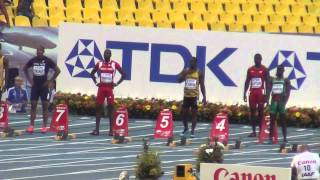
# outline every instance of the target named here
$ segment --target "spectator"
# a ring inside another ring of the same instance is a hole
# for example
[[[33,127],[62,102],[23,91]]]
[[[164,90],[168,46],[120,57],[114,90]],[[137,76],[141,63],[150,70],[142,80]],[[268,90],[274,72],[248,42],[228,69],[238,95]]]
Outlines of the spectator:
[[[23,81],[21,77],[17,76],[15,79],[15,86],[8,89],[8,96],[7,100],[9,104],[9,106],[10,112],[17,113],[26,113],[26,109],[25,108],[27,105],[28,99],[26,90],[21,87],[23,83]]]
[[[315,153],[311,153],[308,145],[302,145],[299,149],[300,153],[295,156],[291,164],[292,172],[292,180],[318,180],[320,177],[319,173],[320,169],[320,159],[319,154]]]
[[[34,12],[32,4],[33,4],[33,0],[19,0],[17,8],[17,15],[25,16],[28,17],[31,22],[34,15]]]
[[[55,81],[51,81],[48,85],[49,90],[48,95],[49,106],[48,108],[49,112],[52,112],[53,108],[53,105],[54,99],[56,92],[55,87],[56,89]]]
[[[5,5],[4,0],[0,0],[0,5],[1,15],[4,15],[6,20],[6,24],[9,26],[10,26],[9,16],[5,7]]]

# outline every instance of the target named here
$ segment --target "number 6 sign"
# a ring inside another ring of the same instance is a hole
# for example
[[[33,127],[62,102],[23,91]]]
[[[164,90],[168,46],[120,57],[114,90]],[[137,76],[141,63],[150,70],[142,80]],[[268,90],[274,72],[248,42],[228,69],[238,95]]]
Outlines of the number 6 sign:
[[[163,109],[159,114],[157,120],[154,134],[154,138],[169,138],[173,137],[173,125],[172,114],[171,110],[167,109]]]
[[[60,105],[57,105],[54,111],[52,118],[50,127],[50,131],[55,132],[62,131],[68,132],[68,117],[69,117],[68,113],[68,109],[67,105],[63,104],[58,104]]]
[[[216,138],[217,137],[219,142],[225,143],[226,144],[228,143],[229,133],[229,127],[228,118],[227,114],[223,113],[218,113],[214,119],[213,119],[211,128],[210,137],[212,139]]]
[[[8,104],[5,102],[1,102],[0,111],[0,128],[4,128],[8,127]]]
[[[114,115],[114,119],[112,124],[112,128],[114,133],[114,135],[124,136],[127,137],[128,135],[128,113],[127,108],[123,107],[121,107],[116,111]]]

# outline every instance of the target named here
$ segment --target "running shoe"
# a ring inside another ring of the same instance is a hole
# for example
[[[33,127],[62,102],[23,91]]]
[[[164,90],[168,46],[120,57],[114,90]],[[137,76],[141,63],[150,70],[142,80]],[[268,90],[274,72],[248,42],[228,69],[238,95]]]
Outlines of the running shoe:
[[[47,127],[43,126],[40,130],[41,133],[44,134],[47,132]]]
[[[90,135],[99,136],[99,131],[95,130],[93,130],[90,134]]]
[[[35,132],[34,131],[34,126],[30,125],[26,130],[26,132],[31,133]]]

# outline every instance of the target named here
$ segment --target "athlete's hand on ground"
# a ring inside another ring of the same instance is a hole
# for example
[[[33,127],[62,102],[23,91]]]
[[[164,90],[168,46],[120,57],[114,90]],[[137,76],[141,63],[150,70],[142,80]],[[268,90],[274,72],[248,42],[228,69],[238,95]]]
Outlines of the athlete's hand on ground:
[[[207,103],[206,97],[205,99],[204,97],[202,101],[203,105],[206,105]]]
[[[245,94],[243,97],[244,102],[247,102],[247,96]]]
[[[50,80],[47,80],[43,85],[44,87],[48,87],[50,83]]]

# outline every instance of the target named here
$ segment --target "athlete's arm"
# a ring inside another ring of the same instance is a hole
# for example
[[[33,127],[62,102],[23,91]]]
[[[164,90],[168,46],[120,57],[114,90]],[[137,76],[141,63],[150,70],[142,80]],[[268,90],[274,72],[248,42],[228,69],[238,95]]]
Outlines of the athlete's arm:
[[[120,72],[121,76],[119,80],[115,85],[116,86],[117,86],[122,83],[122,82],[126,76],[125,72],[123,70],[119,64],[116,68],[116,69]]]
[[[7,22],[7,25],[10,26],[9,16],[5,7],[4,1],[2,0],[0,0],[0,5],[1,11],[4,15]]]
[[[54,74],[50,80],[50,81],[54,81],[61,72],[60,68],[56,65],[54,68]]]
[[[207,100],[206,102],[206,92],[204,80],[204,76],[203,73],[199,72],[199,77],[200,75],[199,80],[201,92],[203,96],[203,98],[202,103],[205,104],[206,104]]]
[[[249,88],[250,78],[249,70],[248,69],[245,82],[244,91],[243,98],[244,102],[247,102],[247,96],[246,96],[248,88]]]
[[[27,64],[23,67],[23,70],[25,74],[26,78],[31,85],[32,87],[33,85],[33,81],[30,76],[28,70],[32,65],[32,60],[33,59],[29,60]]]
[[[286,92],[285,101],[285,105],[287,103],[290,96],[291,90],[291,85],[290,80],[286,79],[285,81],[286,87]]]
[[[180,83],[184,81],[185,81],[186,76],[187,74],[187,70],[185,69],[179,74],[178,78],[178,82]]]
[[[97,84],[96,78],[95,75],[98,69],[98,65],[97,63],[95,67],[94,65],[94,67],[90,74],[92,79],[95,84]]]
[[[267,87],[269,86],[267,85],[272,86],[272,83],[270,77],[269,71],[270,70],[266,69],[266,73],[265,77],[266,75],[265,79],[266,87],[266,91],[265,104],[266,102],[268,106],[270,95],[271,89],[272,87]],[[267,89],[269,88],[269,90]]]
[[[268,78],[268,81],[266,81],[266,99],[268,103],[270,98],[272,87],[272,82],[271,78]]]

